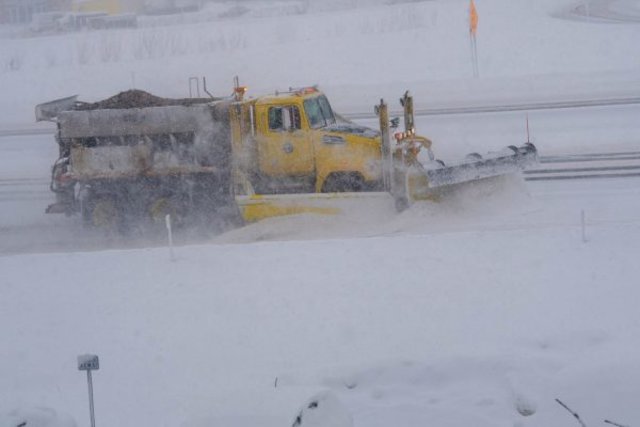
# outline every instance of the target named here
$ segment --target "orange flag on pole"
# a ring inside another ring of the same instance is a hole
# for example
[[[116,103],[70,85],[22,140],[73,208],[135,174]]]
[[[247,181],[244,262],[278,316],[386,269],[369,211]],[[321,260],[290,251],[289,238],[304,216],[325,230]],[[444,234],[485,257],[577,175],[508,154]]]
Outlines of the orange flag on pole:
[[[471,34],[475,36],[477,30],[478,20],[478,14],[475,5],[474,0],[470,0],[469,17],[469,30]]]

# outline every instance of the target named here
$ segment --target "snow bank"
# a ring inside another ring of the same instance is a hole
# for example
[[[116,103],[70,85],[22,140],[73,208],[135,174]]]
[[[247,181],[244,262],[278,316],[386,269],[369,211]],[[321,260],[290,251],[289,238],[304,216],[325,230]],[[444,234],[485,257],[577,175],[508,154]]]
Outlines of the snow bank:
[[[0,427],[24,427],[28,426],[35,427],[77,427],[76,422],[68,415],[59,413],[53,409],[42,407],[23,407],[14,409],[7,413],[0,413]]]
[[[547,222],[533,213],[496,218],[494,226],[480,227],[464,221],[460,228],[423,228],[423,232],[341,240],[289,241],[180,247],[173,263],[164,249],[1,257],[0,266],[3,273],[0,312],[3,317],[5,350],[0,376],[8,387],[0,388],[0,400],[8,409],[28,402],[69,412],[78,421],[87,416],[86,379],[76,370],[75,357],[88,351],[100,355],[102,368],[94,374],[97,421],[103,424],[141,423],[175,425],[212,413],[204,409],[227,388],[258,390],[275,385],[329,388],[359,422],[370,426],[438,424],[491,426],[504,425],[549,426],[571,421],[553,399],[561,398],[590,420],[616,416],[621,421],[640,418],[633,396],[640,394],[638,338],[640,327],[634,316],[639,267],[634,260],[640,250],[638,220],[622,221],[620,206],[611,205],[611,218],[592,212],[586,244],[582,242],[576,200],[567,202],[568,213],[575,212],[573,226],[562,209],[541,207]],[[246,400],[239,400],[228,407],[242,407]]]
[[[197,412],[197,418],[187,420],[182,426],[205,427],[215,425],[228,425],[240,427],[253,427],[257,425],[268,427],[353,427],[352,417],[342,402],[331,391],[304,387],[277,387],[277,381],[272,389],[264,389],[226,390],[218,392],[209,396],[209,403],[202,410]]]

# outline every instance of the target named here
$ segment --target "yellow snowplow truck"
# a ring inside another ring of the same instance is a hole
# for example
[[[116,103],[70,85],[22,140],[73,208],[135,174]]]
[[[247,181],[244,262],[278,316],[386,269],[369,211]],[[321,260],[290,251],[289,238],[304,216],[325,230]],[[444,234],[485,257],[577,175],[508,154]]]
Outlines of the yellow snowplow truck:
[[[433,157],[430,140],[415,134],[412,97],[406,92],[401,101],[404,111],[404,130],[399,131],[399,119],[389,120],[387,105],[382,101],[375,107],[380,123],[379,131],[346,120],[335,114],[326,96],[316,87],[305,87],[253,98],[245,97],[246,88],[237,85],[229,97],[173,99],[160,98],[139,90],[131,90],[97,103],[80,103],[75,96],[36,106],[36,119],[55,121],[60,155],[52,169],[51,189],[56,195],[56,202],[47,208],[48,213],[80,213],[86,224],[125,227],[133,220],[162,219],[169,213],[179,222],[198,220],[238,224],[271,216],[306,212],[337,213],[330,203],[315,203],[343,197],[393,197],[399,210],[405,209],[415,200],[434,198],[441,190],[467,182],[516,172],[537,161],[536,148],[531,144],[507,147],[504,151],[483,157],[474,153],[458,164],[446,165]]]

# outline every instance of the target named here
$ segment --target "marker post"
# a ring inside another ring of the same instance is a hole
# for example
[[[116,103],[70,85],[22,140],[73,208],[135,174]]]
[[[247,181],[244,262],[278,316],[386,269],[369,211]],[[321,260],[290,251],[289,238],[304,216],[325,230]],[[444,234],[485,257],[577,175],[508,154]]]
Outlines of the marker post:
[[[78,370],[85,371],[87,372],[87,377],[89,397],[90,418],[91,422],[91,427],[95,427],[94,405],[93,396],[92,373],[91,375],[92,370],[99,370],[99,359],[97,355],[86,354],[78,356]]]

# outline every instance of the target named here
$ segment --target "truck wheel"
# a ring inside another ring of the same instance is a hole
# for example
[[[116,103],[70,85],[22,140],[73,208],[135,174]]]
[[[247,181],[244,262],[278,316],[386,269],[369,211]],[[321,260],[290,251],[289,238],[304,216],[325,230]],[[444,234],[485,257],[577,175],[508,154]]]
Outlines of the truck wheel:
[[[82,220],[83,226],[85,227],[89,227],[93,226],[92,221],[92,209],[89,205],[88,201],[86,200],[81,200],[80,203],[80,213]]]
[[[118,227],[121,220],[121,213],[118,208],[116,199],[112,197],[102,197],[94,202],[91,211],[91,223],[93,226],[110,230]]]
[[[164,224],[165,218],[167,214],[171,216],[172,221],[177,221],[179,217],[177,213],[178,209],[175,204],[172,200],[168,198],[163,197],[157,199],[150,205],[148,209],[148,213],[150,217],[154,223],[160,223]]]
[[[410,207],[410,203],[407,197],[399,197],[395,199],[395,207],[397,212],[400,213],[404,212],[406,210]]]
[[[325,193],[338,192],[363,192],[366,188],[364,178],[358,173],[335,173],[326,178],[321,191]]]

